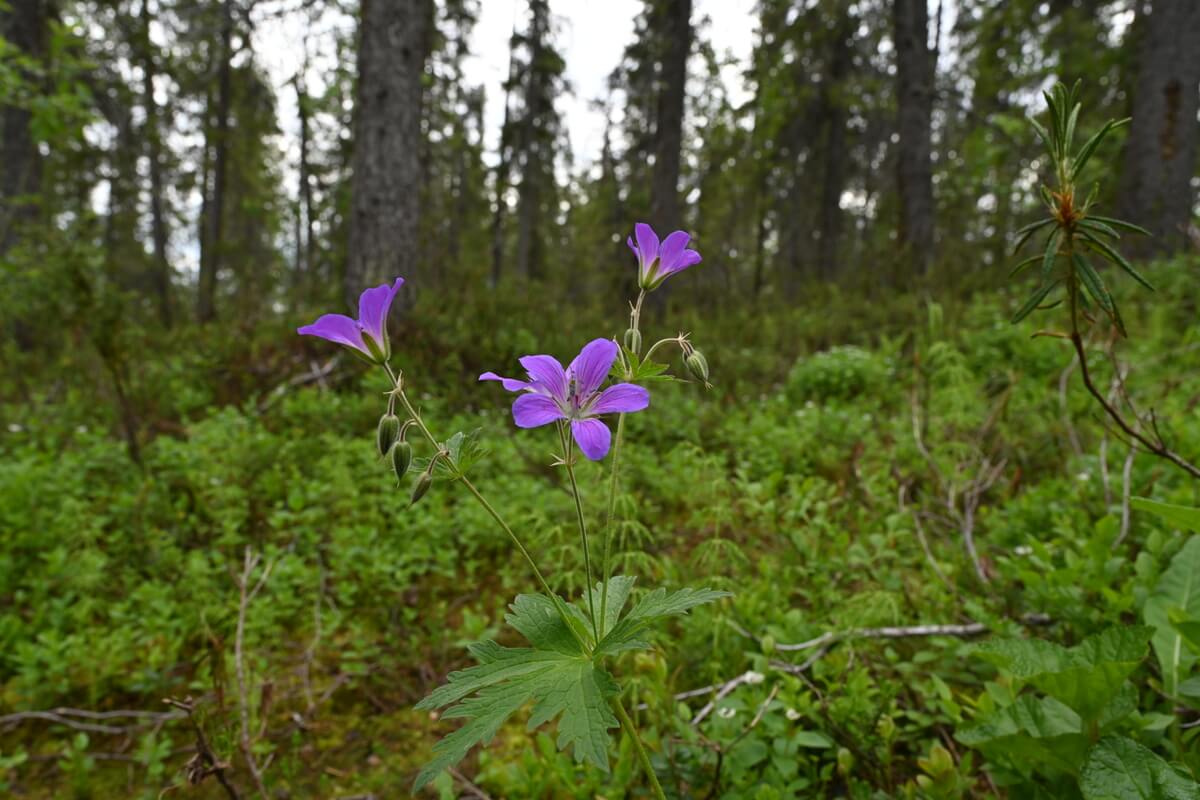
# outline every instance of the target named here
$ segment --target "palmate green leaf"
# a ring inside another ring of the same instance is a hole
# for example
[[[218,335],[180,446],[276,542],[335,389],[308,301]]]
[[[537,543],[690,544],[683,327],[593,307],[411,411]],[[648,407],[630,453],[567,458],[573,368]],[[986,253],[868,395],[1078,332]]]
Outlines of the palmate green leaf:
[[[1100,253],[1106,258],[1121,267],[1124,271],[1149,290],[1154,291],[1154,287],[1118,252],[1108,244],[1092,235],[1086,229],[1079,233],[1091,248]]]
[[[1143,618],[1154,630],[1152,645],[1162,671],[1164,691],[1171,696],[1175,695],[1181,682],[1186,678],[1197,660],[1196,654],[1187,646],[1185,633],[1172,623],[1173,614],[1177,619],[1200,619],[1200,536],[1192,536],[1172,560],[1143,606]]]
[[[601,624],[602,633],[611,630],[616,624],[633,588],[636,578],[631,576],[617,575],[610,578],[608,582],[608,592],[604,607],[604,618]],[[597,615],[601,614],[603,582],[597,582],[593,588],[591,601]],[[586,607],[588,600],[586,594],[581,600],[581,605]]]
[[[691,608],[733,595],[729,592],[706,589],[682,589],[669,593],[660,587],[646,595],[623,617],[613,625],[596,650],[596,656],[611,655],[627,650],[650,648],[650,643],[642,637],[646,629],[657,619],[686,614]],[[612,616],[613,597],[610,593],[608,614]]]
[[[442,714],[443,719],[462,718],[468,722],[433,746],[433,759],[418,773],[414,789],[420,789],[447,768],[459,762],[474,745],[489,742],[502,724],[526,704],[534,703],[528,725],[531,729],[558,718],[558,748],[572,747],[576,761],[587,760],[603,770],[608,771],[608,730],[619,724],[608,703],[620,689],[611,675],[584,653],[577,638],[568,629],[550,598],[539,595],[521,595],[515,600],[506,619],[533,644],[532,648],[509,648],[487,641],[472,645],[469,650],[478,662],[476,666],[449,674],[447,684],[437,689],[415,707],[421,710],[448,707]]]
[[[654,382],[673,381],[678,380],[665,372],[669,369],[669,364],[647,360],[642,360],[638,355],[622,345],[621,349],[629,366],[630,374],[626,375],[624,367],[619,358],[614,364],[610,374],[615,380],[632,382],[641,384]]]
[[[1175,769],[1163,759],[1145,747],[1125,737],[1111,736],[1104,738],[1089,752],[1081,773],[1079,786],[1085,800],[1200,800],[1200,785]]]
[[[443,458],[438,460],[434,468],[434,478],[441,480],[454,480],[466,475],[468,471],[488,454],[488,450],[481,442],[481,429],[475,429],[469,432],[458,432],[443,443],[451,459],[450,464]],[[418,457],[413,459],[411,470],[419,472],[426,470],[430,461],[430,457]]]
[[[1002,639],[984,643],[973,648],[975,654],[1066,704],[1088,722],[1098,719],[1145,656],[1148,643],[1155,630],[1144,626],[1112,627],[1085,640],[1071,649],[1043,640]]]

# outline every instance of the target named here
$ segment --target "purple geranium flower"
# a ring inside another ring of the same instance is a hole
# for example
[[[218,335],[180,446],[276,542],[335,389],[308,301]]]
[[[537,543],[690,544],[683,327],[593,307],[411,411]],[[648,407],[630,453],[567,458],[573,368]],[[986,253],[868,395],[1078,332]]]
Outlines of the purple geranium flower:
[[[520,363],[528,372],[529,381],[501,377],[491,372],[483,373],[479,379],[500,381],[506,390],[513,392],[526,392],[513,403],[512,411],[515,424],[523,428],[539,427],[559,420],[569,420],[573,437],[586,457],[592,460],[602,460],[610,448],[611,434],[607,425],[595,417],[608,413],[625,413],[643,410],[649,405],[649,393],[645,388],[629,383],[614,384],[601,392],[599,388],[609,373],[618,353],[617,345],[611,340],[597,339],[588,343],[565,370],[557,359],[548,355],[532,355],[521,358]]]
[[[687,248],[690,238],[689,234],[681,230],[673,231],[661,244],[658,237],[650,225],[638,222],[635,226],[635,236],[627,239],[628,246],[637,255],[639,262],[639,286],[646,291],[657,289],[668,276],[701,262],[701,256],[697,251]]]
[[[298,328],[298,334],[316,336],[349,347],[362,353],[369,360],[383,364],[390,356],[390,344],[386,330],[388,312],[396,294],[404,283],[404,279],[397,277],[391,286],[385,284],[365,290],[359,297],[359,316],[357,320],[341,314],[327,314],[320,317],[313,324]]]

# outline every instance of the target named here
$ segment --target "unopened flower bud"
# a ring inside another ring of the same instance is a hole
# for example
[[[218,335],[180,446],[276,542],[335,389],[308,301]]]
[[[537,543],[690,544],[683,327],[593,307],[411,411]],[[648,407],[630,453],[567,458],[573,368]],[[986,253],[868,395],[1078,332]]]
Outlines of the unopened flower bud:
[[[414,485],[410,501],[410,505],[414,505],[427,493],[433,482],[432,474],[428,471],[424,471],[420,476]]]
[[[625,332],[624,339],[624,343],[627,350],[635,354],[640,354],[642,343],[642,337],[639,330],[631,327]]]
[[[398,481],[401,481],[408,470],[412,459],[412,446],[406,441],[402,439],[393,444],[389,452],[390,459],[392,468],[396,476]]]
[[[386,456],[399,437],[400,427],[400,419],[394,414],[389,412],[380,418],[377,429],[377,449],[381,456]]]
[[[709,369],[707,361],[701,352],[697,350],[693,350],[685,359],[686,367],[696,379],[706,384],[708,383],[709,373]]]

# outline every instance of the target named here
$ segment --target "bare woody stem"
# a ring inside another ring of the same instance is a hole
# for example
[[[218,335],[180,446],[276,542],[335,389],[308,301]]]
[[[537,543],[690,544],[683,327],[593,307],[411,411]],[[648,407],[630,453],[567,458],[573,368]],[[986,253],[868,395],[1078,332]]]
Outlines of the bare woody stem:
[[[1185,459],[1167,447],[1155,428],[1153,440],[1143,434],[1128,422],[1122,415],[1095,386],[1092,380],[1085,348],[1078,324],[1078,288],[1074,274],[1073,246],[1073,236],[1067,235],[1065,239],[1065,254],[1071,273],[1068,282],[1068,293],[1070,304],[1071,328],[1070,339],[1079,360],[1081,378],[1086,389],[1122,432],[1146,448],[1149,452],[1174,464],[1194,478],[1200,479],[1200,468]]]
[[[465,475],[459,475],[459,480],[510,539],[529,565],[543,592],[550,598],[568,630],[570,630],[585,652],[590,652],[590,648],[573,625],[567,611],[558,595],[553,592],[529,551],[518,536],[482,494]],[[433,447],[440,451],[443,447],[430,431],[415,408],[407,397],[394,371],[386,362],[383,366],[394,386],[394,392],[410,417],[424,436]]]

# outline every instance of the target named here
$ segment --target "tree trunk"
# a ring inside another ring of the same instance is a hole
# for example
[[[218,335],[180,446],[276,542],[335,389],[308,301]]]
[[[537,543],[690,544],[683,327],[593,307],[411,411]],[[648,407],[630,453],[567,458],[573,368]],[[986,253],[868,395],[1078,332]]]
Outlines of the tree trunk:
[[[430,15],[426,0],[363,0],[359,27],[358,76],[348,257],[344,290],[347,302],[354,306],[362,289],[401,275],[410,279],[415,276],[419,216],[422,86]],[[397,299],[409,304],[414,293],[406,292]]]
[[[504,249],[504,220],[506,208],[506,194],[509,187],[509,178],[511,169],[512,145],[511,92],[516,79],[515,58],[514,53],[517,35],[514,27],[510,40],[510,59],[507,79],[504,85],[504,114],[501,128],[498,161],[495,171],[495,201],[491,229],[491,253],[492,261],[491,286],[498,286],[502,276]]]
[[[298,275],[298,283],[304,284],[312,278],[311,273],[314,269],[315,237],[314,204],[310,155],[311,143],[309,98],[303,76],[308,67],[308,61],[306,56],[301,74],[296,76],[294,86],[297,96],[297,106],[300,131],[299,146],[299,165],[298,176],[300,199],[300,206],[297,213],[296,241],[296,268]]]
[[[1200,101],[1200,3],[1195,0],[1152,0],[1149,9],[1140,11],[1136,27],[1141,37],[1138,72],[1132,99],[1132,121],[1125,148],[1120,204],[1121,216],[1156,233],[1155,240],[1130,243],[1143,248],[1143,252],[1172,252],[1184,246],[1193,212],[1192,178],[1196,174],[1198,125],[1197,114]]]
[[[531,3],[531,22],[527,37],[530,49],[525,88],[525,110],[521,124],[520,161],[521,180],[518,197],[516,259],[518,270],[527,279],[537,279],[542,276],[543,258],[542,237],[539,233],[543,208],[543,191],[547,182],[553,180],[553,146],[544,146],[542,139],[545,132],[540,129],[552,100],[550,96],[543,65],[546,57],[546,41],[550,34],[549,4],[543,0]]]
[[[216,291],[218,275],[221,267],[225,193],[227,178],[228,146],[232,85],[232,66],[233,0],[224,0],[221,7],[221,25],[218,52],[219,63],[217,67],[218,79],[214,109],[210,110],[207,150],[212,152],[211,193],[205,202],[202,217],[204,228],[198,284],[197,316],[200,322],[208,322],[216,318]]]
[[[893,9],[897,72],[897,175],[900,206],[899,241],[911,268],[920,275],[925,272],[931,259],[934,240],[934,209],[931,156],[931,131],[935,65],[934,54],[928,44],[928,14],[926,0],[894,0]]]
[[[161,132],[159,121],[159,108],[154,95],[155,60],[150,35],[150,23],[149,0],[143,0],[141,8],[141,25],[139,46],[142,71],[142,92],[146,118],[144,124],[146,148],[149,165],[152,256],[152,283],[162,324],[169,328],[173,322],[170,297],[171,269],[167,254],[168,236],[165,217]]]
[[[846,105],[842,95],[842,83],[848,75],[851,65],[850,37],[853,31],[853,21],[847,4],[840,9],[833,42],[828,74],[822,84],[823,100],[823,116],[826,130],[818,247],[818,272],[824,280],[832,279],[837,273],[838,246],[842,227],[841,197],[845,187],[846,137]]]
[[[687,62],[691,47],[692,34],[691,17],[693,0],[662,0],[660,24],[662,47],[662,58],[656,112],[655,159],[651,187],[652,222],[664,234],[682,227],[678,188],[680,176],[684,106],[687,75]]]
[[[37,217],[36,197],[41,186],[41,157],[30,129],[31,114],[28,109],[15,105],[6,105],[0,111],[0,255],[6,253],[16,242],[22,226]],[[43,0],[10,0],[7,9],[0,10],[0,35],[24,54],[39,61],[45,50],[47,30],[47,9]],[[32,75],[22,75],[26,80],[36,80]]]

